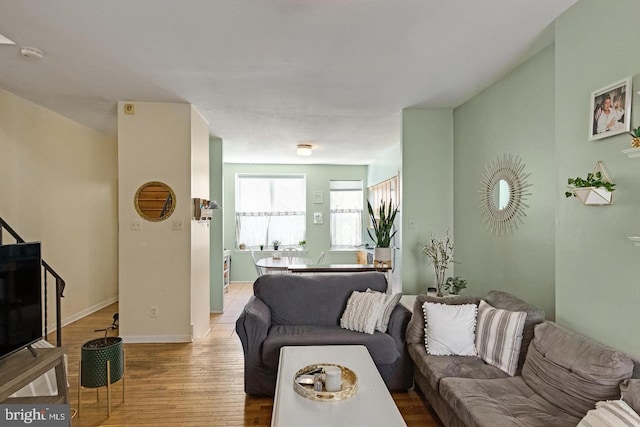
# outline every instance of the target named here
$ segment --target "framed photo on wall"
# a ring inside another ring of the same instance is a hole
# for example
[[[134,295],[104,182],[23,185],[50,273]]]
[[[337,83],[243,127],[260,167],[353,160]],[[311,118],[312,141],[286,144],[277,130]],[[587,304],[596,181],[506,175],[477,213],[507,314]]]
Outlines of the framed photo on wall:
[[[631,87],[631,76],[627,78],[591,93],[591,106],[590,110],[591,114],[589,132],[589,140],[597,140],[630,131],[631,109],[631,100],[632,96]]]

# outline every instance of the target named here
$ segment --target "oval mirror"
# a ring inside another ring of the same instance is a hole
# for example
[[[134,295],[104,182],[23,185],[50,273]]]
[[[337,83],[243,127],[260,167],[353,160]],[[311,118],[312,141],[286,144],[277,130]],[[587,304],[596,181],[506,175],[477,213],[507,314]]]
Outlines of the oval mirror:
[[[493,202],[496,208],[500,211],[504,210],[507,206],[509,202],[510,198],[510,192],[509,183],[504,179],[500,179],[494,186],[492,191],[493,195]]]
[[[134,198],[134,205],[139,215],[146,220],[155,222],[164,220],[171,216],[175,209],[176,201],[175,193],[168,185],[161,182],[154,181],[143,184],[137,191]]]

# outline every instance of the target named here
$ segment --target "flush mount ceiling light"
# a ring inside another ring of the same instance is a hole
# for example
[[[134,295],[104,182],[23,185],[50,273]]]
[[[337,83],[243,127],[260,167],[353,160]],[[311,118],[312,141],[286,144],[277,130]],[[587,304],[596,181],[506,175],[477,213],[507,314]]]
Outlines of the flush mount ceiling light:
[[[44,56],[43,55],[42,51],[36,48],[30,47],[22,47],[20,51],[22,56],[30,58],[40,59]]]
[[[309,144],[298,144],[297,147],[296,154],[299,156],[311,156],[312,154],[312,146]]]

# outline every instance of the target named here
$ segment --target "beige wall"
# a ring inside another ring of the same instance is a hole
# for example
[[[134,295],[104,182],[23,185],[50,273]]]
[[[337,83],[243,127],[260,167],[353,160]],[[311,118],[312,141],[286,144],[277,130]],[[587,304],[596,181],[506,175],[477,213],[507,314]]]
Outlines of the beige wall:
[[[208,224],[190,221],[191,225],[191,319],[194,337],[202,337],[208,333],[210,326],[209,318],[210,306],[210,233]],[[195,108],[191,106],[191,197],[195,197],[209,199],[209,143],[208,124],[202,116]]]
[[[62,303],[63,324],[67,324],[117,300],[118,293],[117,236],[117,143],[115,138],[81,125],[8,92],[0,90],[0,214],[26,241],[42,241],[43,258],[65,279],[67,286]],[[56,316],[52,311],[48,323],[53,325]],[[4,243],[14,242],[4,234]]]
[[[192,128],[192,106],[188,104],[153,103],[135,102],[135,115],[123,114],[123,101],[118,104],[118,159],[119,181],[119,257],[120,273],[119,277],[121,334],[127,342],[183,342],[192,340],[192,283],[200,283],[208,289],[209,278],[192,278],[192,226],[200,226],[191,221],[192,173],[191,163],[192,131],[200,136],[202,128]],[[160,181],[169,185],[176,194],[176,209],[169,219],[159,222],[148,222],[140,218],[134,208],[133,199],[138,188],[148,181]],[[131,225],[132,220],[141,220],[141,231],[132,231]],[[152,305],[158,307],[158,316],[154,318],[149,317]],[[175,222],[182,220],[182,230],[174,230]],[[204,243],[197,241],[196,250],[204,250]],[[208,269],[198,268],[199,274],[208,274]],[[201,326],[193,325],[195,330],[201,330]],[[208,233],[202,232],[203,236],[208,237]]]

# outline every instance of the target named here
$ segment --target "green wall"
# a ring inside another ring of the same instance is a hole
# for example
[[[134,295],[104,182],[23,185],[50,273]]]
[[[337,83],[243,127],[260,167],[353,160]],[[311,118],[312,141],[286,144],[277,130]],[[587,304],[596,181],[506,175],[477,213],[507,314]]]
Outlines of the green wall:
[[[306,236],[308,256],[315,261],[323,251],[329,251],[330,240],[329,203],[329,186],[330,180],[362,180],[365,190],[367,186],[367,166],[317,165],[264,165],[242,164],[224,164],[224,248],[233,250],[232,255],[231,281],[253,282],[257,277],[249,251],[242,251],[236,250],[235,233],[235,173],[268,173],[305,174],[307,188],[307,223]],[[325,257],[325,263],[356,263],[355,251],[338,251],[329,253]],[[313,212],[323,212],[324,224],[313,224]],[[321,190],[323,194],[323,204],[315,204],[313,200],[313,193]],[[363,225],[366,224],[366,215],[363,215]],[[363,206],[365,202],[366,190],[363,196]]]
[[[210,270],[210,312],[222,312],[224,307],[224,294],[223,289],[224,285],[223,270],[223,217],[222,210],[218,209],[213,211],[213,216],[210,225],[210,255],[211,259]],[[222,203],[223,193],[223,143],[220,138],[210,137],[209,145],[210,185],[210,190],[209,199]]]
[[[554,48],[550,46],[501,80],[454,111],[454,209],[456,274],[468,280],[468,289],[463,293],[483,295],[493,288],[508,291],[544,309],[549,319],[553,319],[555,310],[554,299],[555,254],[554,247],[554,207],[560,193],[556,188],[553,154],[554,142]],[[514,233],[500,236],[491,233],[487,228],[480,207],[481,180],[486,166],[505,153],[516,155],[522,159],[531,184],[524,221]]]
[[[401,188],[402,194],[400,220],[402,233],[400,241],[402,289],[403,293],[408,294],[424,293],[435,281],[433,270],[420,250],[433,233],[436,237],[443,237],[448,230],[451,237],[453,230],[453,111],[449,109],[421,109],[411,108],[403,110],[402,125],[402,165]],[[453,275],[453,267],[448,273]]]
[[[640,341],[638,337],[640,322],[637,312],[640,301],[640,250],[626,238],[640,234],[640,158],[630,159],[620,151],[630,147],[631,136],[623,134],[595,141],[588,141],[591,93],[628,76],[635,76],[640,70],[640,28],[640,3],[636,0],[617,0],[614,8],[612,3],[593,0],[581,0],[559,18],[556,24],[556,129],[555,134],[557,175],[556,212],[556,315],[557,321],[585,335],[640,357]],[[568,177],[582,176],[591,171],[598,160],[602,160],[616,185],[612,205],[600,207],[585,207],[577,200],[564,200],[562,193]],[[640,87],[640,80],[636,77],[633,82],[631,126],[640,126],[640,98],[636,93]]]

